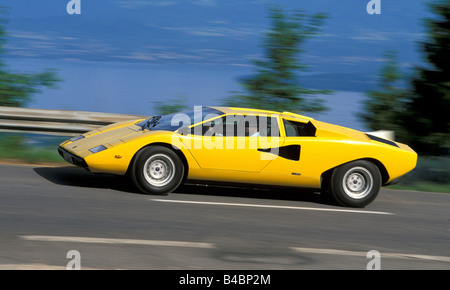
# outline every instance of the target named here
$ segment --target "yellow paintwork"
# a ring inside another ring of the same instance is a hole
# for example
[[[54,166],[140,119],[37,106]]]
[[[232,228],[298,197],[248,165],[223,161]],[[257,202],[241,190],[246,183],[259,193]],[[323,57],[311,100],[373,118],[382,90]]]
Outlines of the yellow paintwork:
[[[385,168],[388,175],[382,182],[387,184],[414,169],[417,161],[417,154],[405,144],[396,143],[398,147],[371,140],[362,132],[318,121],[311,118],[291,113],[280,113],[268,111],[241,108],[213,107],[227,114],[253,114],[261,116],[269,115],[277,118],[280,130],[280,137],[225,137],[215,136],[208,138],[188,134],[183,136],[176,132],[143,130],[135,124],[143,120],[134,120],[111,125],[83,134],[86,138],[73,142],[68,140],[60,145],[67,151],[84,159],[90,172],[125,175],[136,153],[144,147],[154,144],[161,144],[178,149],[185,158],[188,168],[188,180],[212,181],[317,188],[321,188],[321,178],[323,173],[345,163],[361,159],[375,160]],[[316,128],[316,137],[286,137],[283,123],[283,119],[306,123],[311,122]],[[300,160],[296,161],[280,157],[270,153],[258,151],[257,148],[273,148],[290,145],[300,145]],[[93,154],[88,150],[99,145],[107,146],[107,150]]]

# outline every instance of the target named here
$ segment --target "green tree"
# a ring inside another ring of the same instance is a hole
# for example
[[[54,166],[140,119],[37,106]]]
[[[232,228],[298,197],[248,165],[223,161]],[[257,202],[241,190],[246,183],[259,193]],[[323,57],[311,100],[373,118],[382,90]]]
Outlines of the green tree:
[[[413,89],[411,99],[407,107],[408,117],[405,122],[408,131],[411,135],[411,143],[413,148],[420,153],[427,155],[450,154],[450,94],[450,0],[438,0],[429,5],[436,16],[435,18],[426,20],[428,32],[428,37],[426,41],[422,43],[422,47],[427,65],[416,69],[416,75],[412,80],[411,84]]]
[[[234,106],[249,107],[282,111],[297,111],[320,112],[326,109],[321,100],[313,97],[312,95],[328,93],[330,91],[308,89],[299,84],[298,72],[307,70],[307,66],[300,60],[299,55],[304,52],[303,45],[306,40],[317,34],[325,16],[323,14],[307,15],[301,10],[297,10],[290,15],[277,7],[271,7],[269,11],[271,20],[271,30],[267,32],[263,43],[264,59],[253,61],[256,71],[254,75],[242,79],[241,84],[246,92],[236,92],[225,100],[225,105]]]
[[[397,57],[397,53],[393,51],[387,51],[384,56],[386,61],[380,72],[378,86],[376,90],[369,90],[366,94],[366,98],[363,103],[365,110],[359,114],[360,119],[366,124],[368,128],[374,131],[379,130],[390,130],[395,132],[397,140],[402,141],[406,139],[404,128],[404,124],[402,122],[408,95],[407,90],[401,84],[404,79],[402,73],[399,68]]]
[[[4,62],[2,57],[6,52],[5,46],[7,42],[7,34],[5,29],[6,19],[2,16],[6,14],[6,10],[0,7],[0,106],[7,106],[22,107],[29,103],[32,99],[33,94],[40,92],[40,87],[50,87],[54,88],[58,80],[57,76],[53,70],[47,70],[41,73],[14,73],[9,71],[7,66]]]
[[[155,107],[156,115],[165,115],[178,112],[189,109],[188,105],[186,103],[186,98],[182,96],[176,96],[168,101],[168,103],[159,101],[154,102]]]

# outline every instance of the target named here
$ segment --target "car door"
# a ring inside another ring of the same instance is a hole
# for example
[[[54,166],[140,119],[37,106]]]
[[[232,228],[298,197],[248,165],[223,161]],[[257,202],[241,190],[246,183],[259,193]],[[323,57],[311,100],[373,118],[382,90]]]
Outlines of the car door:
[[[279,147],[278,157],[261,172],[271,176],[275,176],[280,185],[292,185],[296,186],[300,185],[314,188],[317,187],[317,178],[310,174],[314,168],[314,157],[320,158],[320,154],[324,154],[326,152],[311,152],[316,142],[315,134],[316,130],[312,123],[308,121],[304,122],[294,119],[281,118],[282,124],[281,129],[285,136],[283,146]]]
[[[275,147],[279,147],[283,140],[279,134],[279,126],[277,117],[253,115],[240,115],[228,114],[192,127],[190,133],[186,136],[181,137],[182,141],[189,150],[201,168],[254,172],[259,172],[277,156],[270,153],[270,148]],[[260,134],[252,134],[248,131],[254,126]]]

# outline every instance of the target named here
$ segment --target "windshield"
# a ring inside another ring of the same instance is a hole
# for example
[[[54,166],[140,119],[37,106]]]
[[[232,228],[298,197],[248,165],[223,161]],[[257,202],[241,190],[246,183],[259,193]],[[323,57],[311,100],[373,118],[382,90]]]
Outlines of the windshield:
[[[218,110],[212,108],[206,107],[196,107],[192,110],[184,111],[176,113],[160,116],[155,116],[151,118],[138,123],[137,125],[144,129],[153,130],[175,131],[183,127],[187,127],[196,123],[198,123],[211,118],[223,115],[224,113]]]

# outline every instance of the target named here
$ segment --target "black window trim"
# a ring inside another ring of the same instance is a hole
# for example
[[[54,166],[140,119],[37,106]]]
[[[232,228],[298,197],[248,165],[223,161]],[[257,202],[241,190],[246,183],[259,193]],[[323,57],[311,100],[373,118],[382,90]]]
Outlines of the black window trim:
[[[191,136],[192,135],[199,136],[201,135],[195,134],[194,133],[195,127],[199,126],[203,126],[205,123],[213,121],[217,119],[223,119],[227,117],[228,116],[237,115],[239,114],[231,113],[225,113],[223,114],[213,118],[207,119],[201,122],[194,124],[189,127]],[[281,137],[280,122],[279,117],[266,115],[247,113],[249,114],[244,114],[243,113],[244,117],[249,116],[255,116],[256,118],[263,117],[274,119],[276,123],[275,127],[278,132],[278,135],[274,136],[260,136],[263,137]],[[232,135],[234,136],[227,136],[229,137],[248,137],[250,136]],[[205,134],[202,128],[202,136]],[[227,137],[225,133],[224,135],[220,137]],[[258,127],[259,125],[259,119],[258,121]]]
[[[286,138],[290,138],[307,137],[316,137],[317,128],[313,125],[311,121],[305,122],[301,122],[301,121],[284,118],[281,119],[283,119],[284,133]],[[312,130],[313,131],[308,133],[310,134],[292,136],[288,136],[287,131],[286,122],[296,123],[303,124],[307,131],[308,130]]]

